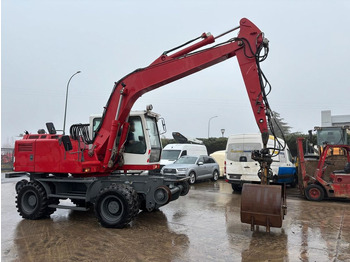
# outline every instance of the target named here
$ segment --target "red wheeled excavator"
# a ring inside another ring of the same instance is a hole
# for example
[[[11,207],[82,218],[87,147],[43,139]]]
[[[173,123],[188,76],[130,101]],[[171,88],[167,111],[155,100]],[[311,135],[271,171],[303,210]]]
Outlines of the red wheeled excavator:
[[[16,184],[18,213],[25,219],[37,219],[50,216],[57,208],[64,208],[84,211],[93,206],[97,217],[102,226],[122,228],[135,218],[140,209],[151,211],[164,205],[188,193],[189,187],[187,180],[171,176],[152,175],[142,172],[159,168],[161,146],[157,123],[158,115],[152,112],[151,108],[135,114],[130,114],[133,105],[137,99],[145,93],[236,56],[238,61],[256,121],[261,132],[264,148],[253,156],[261,165],[261,184],[253,188],[248,185],[242,190],[242,199],[249,199],[249,206],[242,200],[242,222],[258,225],[281,227],[283,218],[282,191],[278,186],[267,185],[271,157],[270,150],[266,147],[269,135],[268,126],[271,117],[265,89],[268,83],[260,68],[260,62],[266,59],[268,52],[268,41],[260,30],[250,20],[243,18],[239,26],[216,37],[206,33],[178,47],[165,52],[147,67],[136,70],[116,82],[104,110],[102,120],[92,140],[88,133],[88,125],[78,124],[70,127],[70,135],[58,135],[52,123],[47,124],[48,134],[27,134],[15,144],[15,156],[14,171],[27,172],[31,181],[23,180]],[[220,37],[239,28],[239,35],[227,41],[205,48],[201,48],[213,43]],[[59,199],[71,199],[76,206],[67,206],[59,205]],[[259,199],[257,206],[251,198],[251,195]],[[265,212],[261,215],[261,204]]]

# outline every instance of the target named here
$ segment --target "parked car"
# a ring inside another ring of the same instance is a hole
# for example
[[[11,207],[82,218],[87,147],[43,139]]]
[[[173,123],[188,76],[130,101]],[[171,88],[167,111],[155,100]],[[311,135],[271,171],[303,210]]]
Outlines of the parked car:
[[[184,156],[180,158],[172,164],[164,166],[161,170],[162,175],[172,175],[176,174],[177,176],[184,177],[189,177],[189,183],[194,184],[198,180],[206,179],[210,179],[213,181],[217,181],[219,177],[220,173],[220,169],[218,164],[212,157],[204,155],[198,156]]]

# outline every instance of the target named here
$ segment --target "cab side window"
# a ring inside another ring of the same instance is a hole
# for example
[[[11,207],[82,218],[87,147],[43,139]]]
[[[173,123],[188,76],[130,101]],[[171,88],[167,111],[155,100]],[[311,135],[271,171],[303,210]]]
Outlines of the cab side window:
[[[197,160],[197,164],[200,162],[204,163],[204,158],[203,157],[199,157],[198,162]]]
[[[216,162],[215,161],[213,158],[208,157],[208,163],[212,164]]]

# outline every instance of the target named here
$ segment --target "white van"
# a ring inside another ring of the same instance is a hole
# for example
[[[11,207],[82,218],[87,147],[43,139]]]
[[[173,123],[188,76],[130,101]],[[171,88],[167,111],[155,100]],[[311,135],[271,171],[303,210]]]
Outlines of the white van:
[[[260,180],[257,174],[260,168],[259,163],[251,158],[251,154],[253,150],[261,150],[263,146],[262,143],[261,134],[241,134],[237,135],[231,135],[228,139],[225,154],[225,171],[226,181],[232,185],[232,190],[241,191],[243,183],[260,183]],[[287,145],[286,145],[285,149],[281,151],[278,155],[273,157],[271,167],[273,174],[271,182],[295,184],[296,182],[296,168],[293,162],[291,153]],[[274,136],[270,136],[268,142],[267,148],[274,148],[275,146]],[[283,145],[284,143],[283,139],[278,139]]]
[[[160,164],[161,167],[173,163],[182,156],[187,155],[191,156],[208,155],[206,146],[205,145],[193,144],[169,144],[164,147],[164,148],[161,155]]]

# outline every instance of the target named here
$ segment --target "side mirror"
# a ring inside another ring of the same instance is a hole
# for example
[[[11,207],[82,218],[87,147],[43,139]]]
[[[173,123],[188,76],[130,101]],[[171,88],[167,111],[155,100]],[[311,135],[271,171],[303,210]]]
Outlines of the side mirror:
[[[46,126],[48,130],[49,134],[56,134],[57,133],[53,123],[52,122],[48,122],[47,124],[46,122]]]
[[[199,167],[201,165],[203,165],[203,162],[198,162]]]
[[[65,149],[65,151],[69,151],[73,149],[71,141],[68,135],[64,135],[66,136],[62,136],[61,139],[62,142]]]
[[[165,119],[163,118],[158,119],[161,121],[162,129],[160,132],[160,136],[161,135],[167,132],[165,121]]]

